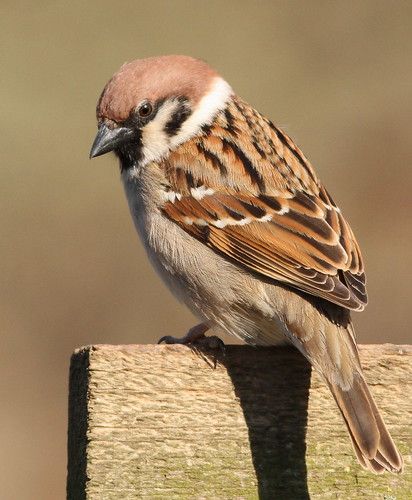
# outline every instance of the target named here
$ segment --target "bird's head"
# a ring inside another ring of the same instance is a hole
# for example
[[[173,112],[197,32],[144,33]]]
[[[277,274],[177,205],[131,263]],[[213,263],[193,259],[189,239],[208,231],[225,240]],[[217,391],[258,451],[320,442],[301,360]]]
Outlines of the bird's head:
[[[231,86],[203,61],[185,56],[162,56],[133,61],[123,65],[107,84],[100,97],[97,106],[98,131],[90,152],[91,158],[113,151],[120,158],[122,170],[135,165],[141,165],[162,159],[171,150],[197,134],[203,126],[211,123],[218,111],[224,108],[232,93]]]

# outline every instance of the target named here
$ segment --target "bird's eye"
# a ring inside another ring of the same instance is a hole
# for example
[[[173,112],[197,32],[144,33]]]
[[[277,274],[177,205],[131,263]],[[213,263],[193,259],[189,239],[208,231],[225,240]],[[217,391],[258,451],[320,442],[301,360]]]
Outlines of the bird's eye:
[[[145,118],[151,115],[153,111],[153,107],[151,103],[147,102],[144,102],[138,109],[138,115],[143,118]]]

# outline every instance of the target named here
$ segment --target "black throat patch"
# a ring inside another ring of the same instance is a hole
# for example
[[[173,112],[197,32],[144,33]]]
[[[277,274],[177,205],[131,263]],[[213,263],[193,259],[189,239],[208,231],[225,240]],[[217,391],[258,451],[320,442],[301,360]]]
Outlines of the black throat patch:
[[[120,162],[120,168],[121,172],[129,169],[138,164],[142,158],[142,138],[140,130],[137,130],[135,135],[131,141],[123,145],[114,151]]]

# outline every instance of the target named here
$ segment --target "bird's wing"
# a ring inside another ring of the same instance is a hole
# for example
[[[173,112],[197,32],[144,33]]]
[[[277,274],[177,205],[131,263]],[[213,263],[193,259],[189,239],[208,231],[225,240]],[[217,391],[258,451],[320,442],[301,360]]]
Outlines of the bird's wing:
[[[164,214],[188,233],[215,251],[264,279],[281,282],[349,309],[362,310],[367,302],[363,264],[359,248],[351,229],[325,189],[316,178],[311,166],[288,137],[268,122],[260,123],[260,138],[256,132],[256,127],[244,122],[244,109],[240,116],[235,112],[240,109],[239,104],[211,129],[206,130],[203,136],[194,140],[171,156],[165,168],[170,183],[162,209]]]

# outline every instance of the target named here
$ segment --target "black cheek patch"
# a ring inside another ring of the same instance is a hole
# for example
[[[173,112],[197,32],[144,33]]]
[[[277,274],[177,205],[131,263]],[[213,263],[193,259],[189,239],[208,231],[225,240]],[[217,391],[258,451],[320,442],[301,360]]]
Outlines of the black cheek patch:
[[[188,102],[184,99],[179,100],[179,104],[177,109],[174,112],[170,119],[165,125],[164,130],[167,135],[171,137],[177,134],[181,128],[182,125],[187,118],[191,115],[191,111],[187,103]]]

